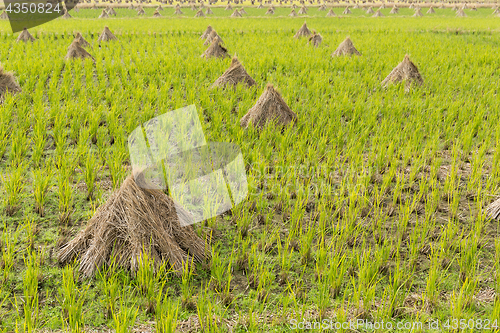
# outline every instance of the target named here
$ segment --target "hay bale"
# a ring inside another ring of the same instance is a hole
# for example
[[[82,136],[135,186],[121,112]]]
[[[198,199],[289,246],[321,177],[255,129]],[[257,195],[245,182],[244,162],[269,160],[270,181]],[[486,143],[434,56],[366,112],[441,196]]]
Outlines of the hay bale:
[[[109,16],[116,16],[117,14],[115,10],[111,7],[109,7],[107,12]]]
[[[229,16],[232,17],[242,17],[242,16],[237,9]]]
[[[453,11],[457,11],[458,9],[458,8],[455,4],[452,8]]]
[[[117,37],[111,32],[107,26],[106,25],[101,35],[99,36],[98,41],[99,42],[105,42],[113,40],[117,40]]]
[[[64,19],[71,19],[72,17],[68,12],[65,8],[64,13],[61,17]]]
[[[391,10],[390,13],[391,14],[398,14],[399,12],[399,8],[395,5],[394,5]]]
[[[160,5],[155,9],[158,11],[164,11],[163,7]]]
[[[184,13],[179,9],[181,8],[177,8],[174,13],[176,15],[183,15]]]
[[[495,15],[500,13],[499,9],[497,6],[492,14]],[[1,15],[0,17],[1,19]]]
[[[308,44],[312,44],[315,47],[319,47],[323,39],[322,40],[322,36],[315,31],[314,31],[311,37],[309,37]]]
[[[59,263],[63,265],[72,263],[75,259],[79,259],[80,263],[79,273],[81,278],[93,277],[102,266],[111,264],[113,257],[118,268],[129,270],[136,273],[145,251],[152,260],[156,268],[167,261],[177,274],[181,274],[186,263],[201,262],[210,258],[210,252],[208,244],[196,234],[192,226],[188,225],[189,221],[189,214],[178,205],[168,196],[159,190],[143,189],[136,184],[133,176],[129,176],[123,183],[97,211],[87,224],[85,228],[78,233],[75,238],[63,246],[57,254]]]
[[[240,83],[246,84],[248,86],[252,86],[256,84],[255,80],[249,75],[243,66],[239,61],[235,55],[232,59],[230,67],[214,82],[211,88],[231,86],[236,87],[237,84]]]
[[[368,14],[374,14],[374,12],[371,6],[366,10],[367,15]]]
[[[209,35],[205,41],[203,45],[209,45],[216,39],[218,39],[222,44],[222,40],[215,30],[212,30],[212,31]]]
[[[381,12],[379,8],[372,17],[384,17],[384,16]]]
[[[258,9],[262,9],[265,7],[261,4],[258,4],[260,5],[256,8]]]
[[[318,9],[318,11],[326,11],[327,8],[325,4],[322,4]]]
[[[127,8],[130,10],[134,10],[135,8],[133,4],[131,3],[129,7]]]
[[[357,2],[353,7],[353,9],[359,9],[359,5]]]
[[[225,8],[226,12],[227,11],[233,10],[232,6],[228,3],[228,4]]]
[[[210,7],[207,7],[206,11],[206,15],[210,15],[214,14]]]
[[[445,8],[444,4],[442,4],[437,8],[440,9],[445,9]]]
[[[95,59],[80,45],[80,44],[79,40],[75,39],[71,44],[68,49],[68,51],[64,59],[64,60],[77,59],[84,59],[89,58],[93,60]]]
[[[294,37],[294,38],[307,37],[311,35],[311,31],[308,28],[306,22],[302,25],[302,26],[297,32]]]
[[[297,14],[293,8],[292,10],[288,16],[292,17],[296,17],[297,15]]]
[[[435,11],[433,7],[431,6],[427,12],[425,13],[430,14],[435,14]]]
[[[382,82],[382,86],[386,87],[390,84],[394,83],[405,82],[405,90],[408,92],[412,85],[423,85],[423,80],[416,65],[410,60],[408,55],[405,55],[404,60],[394,68],[386,78]]]
[[[213,30],[213,29],[210,24],[199,38],[202,39],[206,40],[209,36],[210,34]]]
[[[299,15],[303,15],[307,14],[307,10],[305,6],[301,7],[301,8],[298,13]]]
[[[5,72],[3,66],[0,65],[0,101],[3,101],[6,93],[9,93],[13,95],[14,95],[23,91],[22,90],[20,86],[15,77],[13,72]]]
[[[146,14],[143,8],[141,8],[137,11],[137,15],[140,16],[144,16]]]
[[[413,3],[411,3],[409,7],[409,9],[414,9],[415,7]]]
[[[243,15],[248,15],[248,14],[245,10],[244,8],[241,8],[239,11],[240,14]]]
[[[205,15],[202,9],[201,9],[197,11],[195,15],[195,17],[205,17]]]
[[[350,7],[346,7],[344,11],[343,12],[344,15],[351,14],[351,12],[349,8]]]
[[[227,49],[222,46],[222,44],[221,39],[217,36],[212,42],[208,48],[201,56],[207,59],[210,58],[224,58],[229,57],[228,52],[227,54]]]
[[[348,36],[338,47],[333,53],[332,56],[333,56],[356,55],[361,56],[360,52],[355,48],[350,38]]]
[[[271,8],[269,8],[266,12],[265,14],[268,15],[273,15],[274,14],[274,10]]]
[[[488,219],[499,220],[500,214],[500,199],[498,199],[494,201],[494,202],[487,206],[486,211],[486,215]]]
[[[381,9],[385,9],[386,7],[384,3],[378,8]]]
[[[91,46],[84,38],[81,34],[80,32],[77,32],[75,36],[74,40],[78,41],[80,46],[83,47],[91,47]]]
[[[28,28],[24,28],[22,32],[19,35],[16,40],[16,42],[21,42],[19,41],[26,42],[30,42],[28,41],[34,42],[35,40],[35,38],[31,35],[27,29]]]
[[[421,11],[420,8],[417,8],[413,16],[414,17],[420,17],[424,16]]]
[[[3,20],[9,20],[9,17],[6,11],[4,10],[0,16],[0,19]]]
[[[330,9],[326,15],[326,17],[336,17],[336,15],[333,11],[333,9]]]
[[[102,12],[98,18],[101,19],[109,18],[109,16],[106,11],[107,10],[103,9]]]
[[[162,16],[159,12],[158,10],[155,10],[154,14],[153,12],[153,17],[156,18],[161,18]]]
[[[279,125],[286,126],[291,123],[295,123],[297,119],[297,115],[292,111],[283,99],[279,92],[274,89],[273,85],[268,84],[264,92],[256,103],[240,121],[240,126],[247,128],[251,123],[256,128],[260,130],[269,122],[273,122]]]
[[[467,17],[467,15],[464,11],[463,9],[458,9],[456,15],[458,17]]]

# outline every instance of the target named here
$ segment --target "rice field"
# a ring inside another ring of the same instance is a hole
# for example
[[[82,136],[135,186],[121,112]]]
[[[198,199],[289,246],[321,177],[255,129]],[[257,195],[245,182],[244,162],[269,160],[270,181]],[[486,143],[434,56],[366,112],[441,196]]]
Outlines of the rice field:
[[[151,18],[155,8],[145,8],[146,17],[136,18],[136,11],[118,8],[116,18],[98,19],[99,10],[81,9],[68,20],[59,19],[29,30],[38,39],[32,43],[16,43],[7,21],[0,21],[0,61],[6,71],[13,71],[23,91],[17,95],[6,94],[0,109],[0,332],[289,332],[310,331],[375,332],[399,331],[403,332],[500,331],[500,246],[498,221],[487,218],[486,207],[500,196],[500,130],[495,121],[500,117],[498,47],[500,43],[500,20],[489,7],[465,11],[469,17],[457,18],[451,8],[436,9],[436,14],[412,17],[413,9],[401,8],[398,15],[390,15],[391,6],[381,10],[386,17],[372,18],[361,9],[352,9],[353,15],[340,15],[345,7],[333,8],[338,17],[328,17],[312,5],[307,16],[288,18],[291,8],[277,8],[273,17],[263,15],[267,9],[245,8],[249,16],[233,19],[225,8],[212,8],[215,17],[194,18],[195,10],[181,8],[186,15],[176,18],[166,6],[161,18]],[[195,104],[207,141],[236,143],[242,149],[250,191],[245,201],[227,213],[194,225],[196,232],[210,243],[210,260],[176,274],[166,265],[154,271],[151,258],[145,258],[136,274],[106,265],[91,279],[78,279],[79,264],[59,265],[57,251],[77,234],[131,172],[127,138],[136,127],[157,116],[191,104]],[[270,82],[298,117],[294,126],[242,129],[239,123]],[[200,37],[209,24],[218,32],[229,55],[236,55],[257,85],[232,89],[209,89],[212,84],[229,66],[232,59],[206,59],[199,57],[207,48]],[[402,83],[383,88],[380,83],[408,54],[425,82],[406,91]],[[85,48],[95,60],[63,60],[77,30],[92,45]],[[322,34],[320,47],[309,46],[307,38],[292,38],[306,20],[308,28]],[[362,56],[332,57],[332,53],[348,35]],[[96,42],[105,25],[118,37],[118,41]],[[334,325],[352,322],[359,326]],[[429,323],[440,323],[436,330]]]

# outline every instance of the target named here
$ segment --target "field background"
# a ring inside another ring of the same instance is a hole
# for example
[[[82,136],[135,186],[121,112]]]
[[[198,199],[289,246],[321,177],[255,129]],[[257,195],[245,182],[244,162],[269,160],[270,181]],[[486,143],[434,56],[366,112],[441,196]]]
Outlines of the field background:
[[[32,326],[54,331],[74,324],[73,314],[89,328],[118,329],[130,322],[137,307],[136,328],[151,329],[157,319],[152,303],[164,310],[178,306],[178,331],[290,332],[290,319],[346,321],[355,318],[398,322],[437,319],[491,319],[500,318],[500,249],[498,222],[486,220],[484,208],[500,194],[500,131],[496,122],[500,115],[498,98],[500,22],[491,9],[466,10],[468,18],[456,18],[452,9],[436,9],[436,14],[413,19],[411,9],[402,8],[396,18],[389,15],[390,7],[381,11],[388,17],[371,19],[359,8],[349,17],[325,18],[326,13],[310,7],[308,16],[287,18],[290,8],[277,8],[274,17],[262,17],[266,9],[246,8],[249,17],[229,20],[230,11],[214,7],[215,17],[193,18],[195,12],[183,7],[186,17],[173,18],[173,8],[165,8],[160,19],[137,18],[133,10],[117,9],[118,17],[100,21],[97,10],[70,11],[75,19],[59,19],[29,30],[39,39],[33,43],[16,43],[7,21],[0,22],[0,59],[6,71],[14,71],[24,92],[14,97],[8,96],[0,108],[1,239],[0,332],[29,331]],[[208,141],[235,142],[242,148],[251,190],[247,201],[228,214],[197,226],[199,233],[212,233],[213,260],[182,279],[170,273],[153,277],[145,267],[142,277],[132,277],[121,271],[83,282],[73,281],[74,267],[59,268],[56,258],[58,247],[73,237],[130,171],[126,142],[128,133],[152,117],[195,103]],[[257,100],[267,83],[273,83],[299,119],[297,126],[280,131],[268,126],[263,132],[240,129],[239,120]],[[231,59],[200,59],[206,47],[199,37],[209,24],[218,32],[231,55],[236,54],[258,85],[234,90],[208,90],[229,65]],[[416,64],[426,83],[406,94],[402,85],[382,89],[380,83],[407,53]],[[82,33],[96,62],[63,60],[75,31]],[[318,49],[292,37],[304,22],[324,37]],[[363,56],[332,58],[331,54],[348,35]],[[98,44],[97,39],[105,24],[119,37],[117,42]],[[44,217],[34,210],[45,188]],[[96,188],[91,200],[86,199],[92,174]],[[146,8],[149,17],[155,9]]]

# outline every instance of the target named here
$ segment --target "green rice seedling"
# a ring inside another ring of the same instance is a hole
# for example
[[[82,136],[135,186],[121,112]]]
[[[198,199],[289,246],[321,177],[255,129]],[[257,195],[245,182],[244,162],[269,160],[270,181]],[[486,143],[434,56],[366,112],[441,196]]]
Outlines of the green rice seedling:
[[[1,251],[2,255],[2,259],[3,267],[2,272],[3,282],[7,282],[8,277],[11,270],[14,265],[16,251],[15,250],[15,245],[18,239],[21,230],[21,226],[19,226],[14,233],[10,233],[6,231],[8,226],[5,223],[2,233],[2,240],[1,238],[2,247]]]
[[[211,285],[213,289],[218,293],[223,293],[223,292],[227,285],[227,281],[231,276],[231,260],[229,260],[227,267],[221,257],[217,246],[212,247],[211,274]]]
[[[47,195],[52,185],[53,180],[52,179],[53,174],[49,168],[41,169],[32,170],[33,195],[35,202],[35,212],[39,214],[40,218],[45,215],[45,207],[47,199]]]
[[[83,166],[89,153],[89,146],[91,143],[91,135],[90,131],[91,131],[89,127],[84,125],[79,128],[79,132],[78,141],[76,147],[76,154],[80,165]]]
[[[0,176],[6,193],[4,200],[5,208],[7,215],[11,216],[15,214],[18,210],[23,196],[22,194],[25,187],[25,180],[24,176],[26,168],[26,165],[16,165],[12,164],[6,174]]]
[[[164,288],[164,282],[161,288],[157,295],[156,311],[155,315],[156,323],[156,332],[161,333],[173,333],[176,331],[179,306],[178,302],[172,301],[168,294],[168,289],[166,292],[162,292]]]
[[[214,305],[212,302],[212,298],[209,291],[208,286],[202,286],[197,303],[197,312],[202,332],[212,333],[219,332],[219,329],[217,323],[216,310]]]
[[[19,313],[22,313],[24,318],[23,323],[23,332],[35,332],[40,324],[40,313],[38,289],[38,278],[40,270],[39,266],[38,255],[35,251],[30,251],[24,259],[26,270],[23,279],[23,297],[24,295],[22,310],[18,309]]]
[[[475,235],[472,234],[465,238],[461,240],[460,247],[460,254],[458,262],[460,267],[460,278],[463,283],[466,279],[470,281],[475,281],[476,272],[478,264],[478,258],[479,254],[478,245],[478,240]]]
[[[232,272],[232,258],[229,259],[226,271],[227,275],[224,288],[222,292],[222,302],[224,306],[228,307],[233,301],[233,299],[231,283],[233,277]]]
[[[272,275],[268,267],[266,267],[264,263],[261,263],[258,277],[258,284],[256,290],[257,299],[260,304],[260,311],[262,312],[270,294],[271,285],[272,279]]]
[[[495,267],[496,277],[495,282],[496,298],[498,302],[500,299],[500,240],[496,238],[495,243]]]
[[[321,239],[319,242],[318,249],[316,252],[315,268],[316,272],[316,276],[318,279],[322,277],[326,268],[328,251],[324,244],[324,238],[319,238]]]
[[[426,280],[426,296],[429,302],[434,306],[438,305],[439,295],[439,288],[442,282],[441,278],[441,266],[439,262],[439,257],[433,251],[430,262],[430,266],[427,279]]]
[[[312,247],[315,234],[315,229],[312,227],[308,227],[307,232],[303,232],[301,233],[300,242],[300,250],[301,260],[303,264],[307,264],[311,259],[312,253]]]
[[[9,159],[9,161],[12,165],[17,166],[23,164],[29,148],[29,142],[28,138],[24,132],[19,130],[12,133],[11,148]]]
[[[33,249],[35,240],[35,235],[37,231],[37,229],[36,222],[34,218],[28,215],[24,217],[23,225],[25,232],[25,240],[27,248],[27,249],[31,251]]]
[[[109,150],[108,154],[106,159],[109,169],[114,189],[115,188],[119,187],[119,186],[125,177],[126,171],[123,165],[124,159],[125,161],[126,156],[123,152],[119,152],[115,150]]]
[[[400,259],[399,250],[398,250],[393,270],[389,277],[388,295],[389,299],[386,310],[387,315],[390,317],[394,316],[395,311],[405,298],[408,291],[412,287],[407,283],[413,280],[412,279],[413,271],[407,272],[403,266]]]
[[[32,161],[36,167],[40,167],[43,155],[47,140],[46,126],[46,122],[45,118],[41,117],[37,121],[34,126],[31,139],[33,148],[32,157]]]
[[[156,296],[157,290],[157,280],[155,274],[155,264],[153,259],[149,255],[146,251],[143,251],[140,259],[139,264],[138,270],[136,274],[136,287],[141,295],[146,298],[146,305],[147,313],[151,314],[155,312]]]
[[[320,319],[324,319],[328,306],[330,306],[330,288],[331,288],[328,277],[324,276],[319,278],[316,284],[317,295],[316,298],[316,306],[317,304]]]
[[[345,263],[346,257],[346,253],[342,254],[334,250],[334,253],[329,256],[328,261],[327,267],[329,267],[328,272],[328,279],[330,287],[330,297],[335,298],[340,294],[342,285],[344,281],[346,272],[347,271],[347,267]]]
[[[105,318],[111,319],[116,311],[116,303],[119,297],[119,289],[121,285],[115,265],[113,259],[112,262],[107,268],[102,268],[98,271],[97,276],[102,285],[103,298],[102,302],[104,306],[105,310]]]
[[[83,170],[83,176],[87,189],[87,200],[91,200],[94,199],[95,182],[96,180],[100,164],[96,156],[90,151],[88,151],[85,160]]]
[[[10,136],[7,125],[8,125],[6,120],[1,119],[0,122],[0,159],[3,159],[4,156],[10,140]]]
[[[289,273],[292,265],[291,256],[293,249],[288,246],[291,242],[294,237],[293,231],[288,234],[284,247],[280,239],[277,243],[280,271],[279,278],[281,283],[287,282],[289,277]]]
[[[472,281],[467,278],[462,284],[458,293],[454,290],[450,299],[450,311],[453,318],[460,319],[465,318],[466,314],[466,308],[472,304],[472,300],[477,284],[477,280]]]
[[[181,279],[181,303],[183,307],[190,310],[194,309],[195,305],[193,302],[192,297],[194,292],[194,288],[192,285],[193,270],[194,266],[193,262],[186,261],[183,263],[183,267]]]
[[[62,278],[61,285],[59,289],[59,300],[61,304],[62,315],[62,320],[65,327],[73,333],[77,333],[84,332],[83,304],[85,300],[85,296],[89,286],[79,288],[76,283],[75,278],[75,273],[74,268],[70,265],[68,265],[62,269]]]
[[[57,180],[58,191],[59,203],[59,221],[62,223],[68,223],[69,219],[72,212],[73,198],[73,191],[69,178],[65,173],[60,171]]]
[[[126,297],[123,293],[119,293],[119,311],[115,311],[112,315],[113,317],[112,326],[116,333],[126,333],[130,332],[132,326],[135,324],[139,309],[134,305],[129,306],[125,304],[125,298],[129,298],[128,294]]]

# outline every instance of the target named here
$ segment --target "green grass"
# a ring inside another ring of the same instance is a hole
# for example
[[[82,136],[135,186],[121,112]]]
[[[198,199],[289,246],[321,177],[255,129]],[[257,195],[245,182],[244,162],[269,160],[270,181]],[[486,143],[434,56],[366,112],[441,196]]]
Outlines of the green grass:
[[[26,330],[27,325],[56,329],[84,325],[126,331],[129,325],[161,320],[164,331],[196,315],[205,331],[227,331],[226,322],[232,322],[236,332],[291,331],[290,321],[364,318],[374,321],[395,321],[499,318],[500,299],[491,296],[492,289],[500,293],[498,223],[485,219],[485,207],[500,191],[499,145],[498,56],[499,35],[498,18],[491,17],[490,8],[467,12],[469,18],[455,18],[451,9],[438,10],[434,17],[410,18],[411,10],[403,8],[397,17],[365,18],[359,9],[350,18],[307,17],[307,25],[323,35],[323,42],[318,49],[292,37],[305,18],[269,17],[226,19],[230,12],[215,8],[217,18],[132,18],[133,12],[120,8],[117,19],[96,20],[97,11],[81,10],[73,20],[57,20],[31,30],[39,39],[33,44],[16,44],[6,22],[0,22],[0,59],[5,69],[15,71],[24,92],[14,97],[8,96],[0,108],[1,173],[0,192],[1,244],[0,331]],[[214,236],[212,264],[198,266],[193,273],[179,278],[167,270],[154,274],[145,267],[137,277],[113,268],[92,280],[77,281],[73,267],[60,268],[56,261],[57,247],[75,235],[130,170],[126,138],[133,129],[155,116],[195,103],[208,141],[233,142],[240,146],[248,169],[249,197],[229,214],[206,222]],[[240,129],[239,119],[253,106],[267,84],[272,82],[298,117],[298,124],[281,132],[269,126],[261,132]],[[230,60],[200,59],[205,47],[199,37],[209,23],[217,30],[231,55],[235,54],[257,82],[256,87],[232,90],[209,90],[210,84],[228,68]],[[409,53],[426,83],[406,94],[402,85],[382,89],[380,83],[401,60]],[[63,61],[74,31],[80,31],[93,47],[88,49],[97,62]],[[349,34],[362,57],[331,58],[331,54]],[[99,46],[96,39],[106,24],[120,41]],[[280,8],[274,16],[286,16],[291,9]],[[248,7],[249,17],[266,11]],[[311,17],[327,14],[310,9]],[[84,184],[95,180],[94,187]]]

